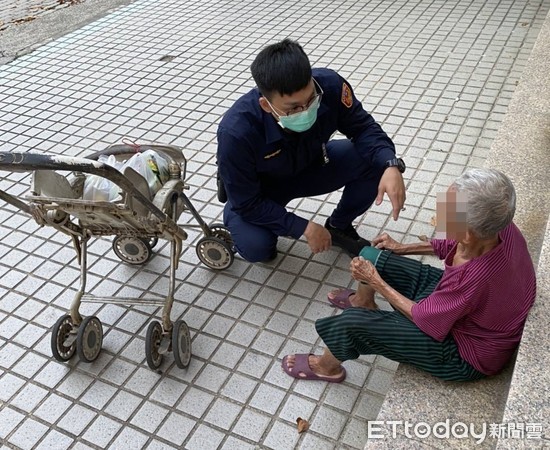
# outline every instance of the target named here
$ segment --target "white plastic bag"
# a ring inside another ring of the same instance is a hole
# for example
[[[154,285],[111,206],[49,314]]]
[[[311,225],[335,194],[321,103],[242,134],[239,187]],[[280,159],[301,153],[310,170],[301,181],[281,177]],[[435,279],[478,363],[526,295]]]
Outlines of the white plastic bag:
[[[86,179],[84,183],[83,194],[83,200],[104,201],[111,201],[111,194],[113,183],[107,179],[100,176],[94,175],[87,175]]]
[[[142,176],[143,176],[148,183],[151,195],[152,196],[162,187],[162,183],[159,177],[154,173],[151,161],[151,156],[149,158],[142,153],[136,153],[124,164],[124,168],[129,167],[133,169]]]
[[[83,200],[104,201],[113,201],[119,195],[119,189],[117,185],[106,178],[96,175],[86,175],[86,179],[84,183],[83,194]],[[101,155],[98,159],[98,161],[109,165],[119,170],[123,167],[123,163],[117,161],[114,155]]]
[[[98,159],[99,162],[107,164],[115,168],[120,171],[121,171],[122,168],[124,164],[124,161],[117,161],[115,156],[113,155],[100,155]]]
[[[147,181],[152,198],[156,193],[169,178],[169,161],[154,150],[149,149],[142,152],[135,153],[129,160],[123,162],[117,161],[114,155],[101,155],[97,161],[110,165],[123,173],[126,167],[130,167],[143,177]],[[112,201],[116,199],[119,194],[120,188],[114,183],[105,178],[94,175],[87,175],[84,187],[83,200],[106,201]]]
[[[170,176],[169,167],[169,161],[160,154],[153,150],[149,149],[142,152],[147,161],[150,167],[157,177],[162,185],[168,180]]]

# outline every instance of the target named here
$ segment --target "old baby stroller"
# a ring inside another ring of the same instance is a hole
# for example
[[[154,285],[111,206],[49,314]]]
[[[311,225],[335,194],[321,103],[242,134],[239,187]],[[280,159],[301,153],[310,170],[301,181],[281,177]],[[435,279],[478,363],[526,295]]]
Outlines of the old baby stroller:
[[[71,304],[69,313],[60,317],[52,328],[51,347],[53,356],[59,361],[68,361],[76,352],[82,361],[93,362],[100,353],[103,337],[102,324],[96,316],[82,317],[79,311],[81,302],[110,303],[133,305],[162,305],[162,323],[154,320],[149,324],[146,335],[145,349],[147,364],[152,369],[158,369],[165,353],[172,351],[177,367],[186,368],[191,358],[191,340],[188,326],[182,319],[172,323],[170,315],[174,299],[175,275],[182,249],[182,242],[188,235],[176,221],[185,210],[191,213],[204,235],[197,243],[196,249],[199,259],[207,266],[216,270],[225,269],[232,264],[234,256],[231,237],[227,229],[221,224],[206,225],[185,194],[186,161],[180,147],[150,144],[141,147],[134,145],[116,145],[85,158],[29,153],[0,152],[0,170],[15,172],[32,172],[31,194],[21,199],[0,190],[0,198],[32,216],[39,225],[50,226],[71,237],[80,267],[80,286]],[[97,297],[85,293],[87,268],[87,244],[92,236],[114,236],[112,245],[115,253],[122,261],[131,264],[143,264],[148,261],[159,238],[171,241],[169,292],[166,298],[143,298]],[[150,149],[169,161],[169,178],[153,196],[145,179],[129,166],[121,172],[107,164],[97,161],[103,155],[114,155],[116,159],[122,161],[145,149]],[[112,201],[99,201],[82,199],[85,175],[106,178],[117,187],[117,197]]]

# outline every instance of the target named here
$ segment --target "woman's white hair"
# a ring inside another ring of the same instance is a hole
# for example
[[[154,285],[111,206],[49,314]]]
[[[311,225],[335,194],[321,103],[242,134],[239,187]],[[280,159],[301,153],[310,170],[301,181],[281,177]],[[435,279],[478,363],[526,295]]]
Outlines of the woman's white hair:
[[[484,169],[470,169],[458,178],[453,184],[457,191],[466,194],[468,199],[467,212],[467,225],[470,231],[480,239],[487,239],[494,238],[502,230],[512,222],[515,213],[516,203],[516,196],[514,187],[510,179],[503,173],[495,169]]]

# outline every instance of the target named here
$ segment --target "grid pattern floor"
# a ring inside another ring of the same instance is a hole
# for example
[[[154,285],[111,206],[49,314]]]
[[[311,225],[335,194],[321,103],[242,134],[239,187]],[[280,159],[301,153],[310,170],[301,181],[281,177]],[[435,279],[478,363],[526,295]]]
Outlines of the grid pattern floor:
[[[0,150],[40,151],[77,157],[128,139],[140,142],[152,141],[184,147],[188,163],[189,196],[205,221],[220,222],[222,209],[215,197],[216,124],[233,101],[253,86],[247,67],[262,46],[290,35],[304,46],[314,66],[330,66],[347,78],[366,107],[392,137],[408,164],[406,212],[394,223],[387,200],[358,220],[358,231],[369,239],[385,229],[397,238],[410,242],[420,235],[432,236],[436,192],[444,190],[465,168],[483,165],[550,3],[506,0],[402,0],[390,1],[316,0],[273,2],[215,0],[139,0],[0,68]],[[57,363],[50,355],[50,327],[67,309],[75,293],[79,274],[73,250],[65,236],[49,228],[39,228],[34,221],[2,202],[0,214],[0,448],[43,449],[244,449],[251,448],[302,449],[364,448],[368,420],[376,417],[397,365],[385,358],[369,356],[345,363],[349,378],[340,385],[292,380],[279,367],[283,354],[323,349],[313,327],[315,319],[338,313],[325,300],[329,289],[353,286],[348,272],[349,258],[337,249],[312,257],[304,240],[281,239],[277,260],[267,264],[250,264],[239,259],[225,272],[211,272],[198,261],[194,246],[201,234],[191,230],[177,273],[177,294],[171,318],[184,318],[191,328],[194,355],[187,370],[178,369],[169,355],[157,374],[145,364],[144,337],[149,320],[160,315],[159,308],[85,304],[81,312],[98,316],[105,325],[103,351],[94,363]],[[130,267],[117,260],[107,239],[97,239],[90,245],[88,285],[92,294],[121,296],[164,295],[168,289],[169,247],[163,243],[146,267]],[[340,197],[336,194],[294,201],[290,206],[322,224]],[[14,195],[26,194],[30,181],[29,174],[1,172],[0,188]],[[309,419],[312,428],[302,435],[296,432],[296,417]],[[184,215],[179,222],[193,222]]]

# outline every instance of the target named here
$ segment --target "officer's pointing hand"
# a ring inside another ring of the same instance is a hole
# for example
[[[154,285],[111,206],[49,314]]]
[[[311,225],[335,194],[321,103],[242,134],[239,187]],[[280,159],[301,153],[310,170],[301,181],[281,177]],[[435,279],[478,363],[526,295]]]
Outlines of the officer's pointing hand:
[[[331,236],[329,231],[323,226],[311,221],[310,220],[304,232],[304,235],[311,250],[315,254],[325,251],[330,249],[331,245]]]
[[[385,192],[391,201],[393,212],[393,219],[397,220],[402,209],[406,198],[404,181],[402,176],[397,167],[387,167],[385,170],[381,178],[378,188],[378,194],[375,203],[378,207],[382,202],[384,194]]]

